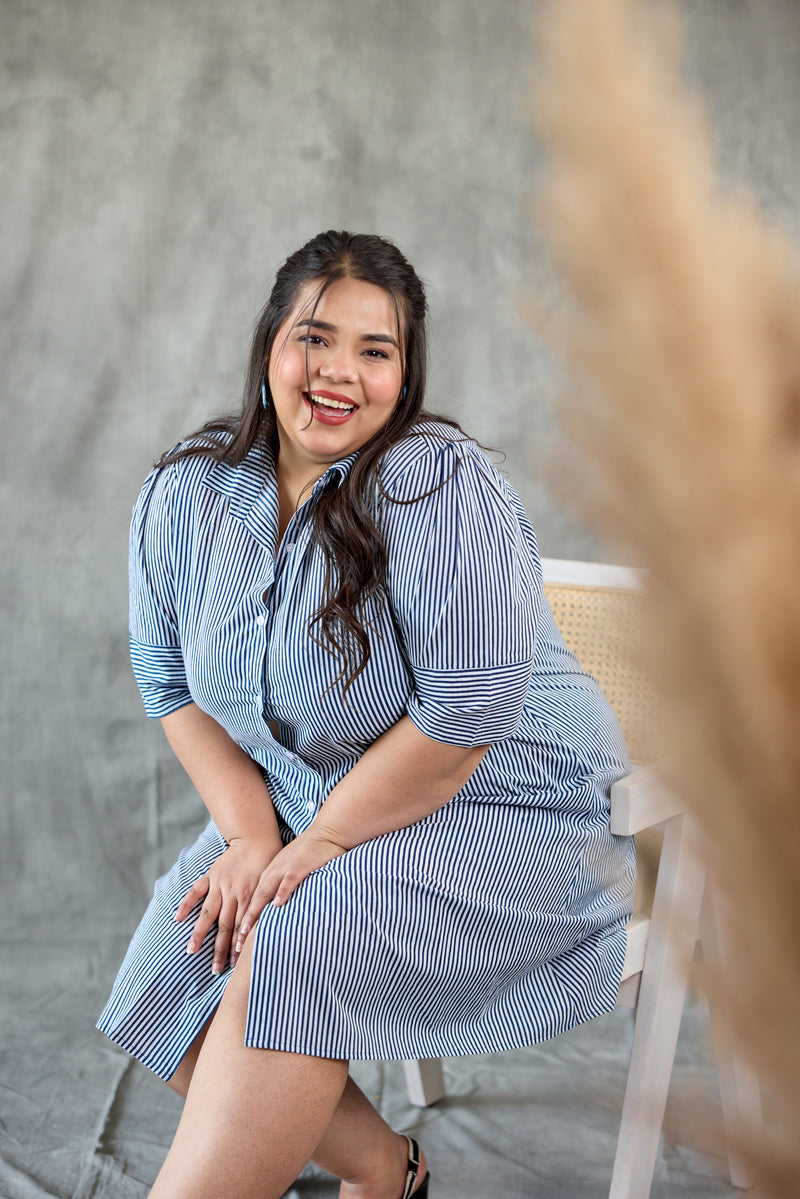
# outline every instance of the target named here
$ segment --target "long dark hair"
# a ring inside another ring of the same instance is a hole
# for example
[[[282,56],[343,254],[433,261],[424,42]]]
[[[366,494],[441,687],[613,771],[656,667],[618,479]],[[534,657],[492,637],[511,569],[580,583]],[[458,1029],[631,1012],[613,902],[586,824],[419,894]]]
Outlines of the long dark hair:
[[[380,463],[387,450],[423,420],[435,420],[459,429],[455,421],[423,411],[427,369],[427,303],[423,285],[410,263],[390,240],[377,236],[330,230],[317,235],[289,257],[277,272],[271,295],[256,324],[240,413],[207,422],[193,437],[200,441],[165,454],[157,464],[162,467],[188,456],[202,454],[238,466],[257,443],[270,446],[277,461],[279,447],[276,416],[267,381],[267,368],[278,331],[291,313],[305,284],[319,283],[315,306],[329,287],[339,279],[350,278],[378,286],[391,297],[396,312],[403,374],[401,396],[389,419],[359,451],[350,472],[340,487],[325,488],[313,510],[310,529],[312,541],[320,547],[326,565],[323,599],[311,622],[311,635],[340,658],[341,668],[335,682],[345,679],[344,694],[366,666],[370,656],[369,637],[363,619],[368,601],[375,599],[380,610],[384,602],[382,585],[386,569],[386,549],[370,508],[370,500],[379,492],[391,500],[381,486]],[[230,435],[222,441],[212,436],[221,432]],[[315,631],[317,625],[325,640],[321,642]],[[267,403],[261,402],[264,385]]]

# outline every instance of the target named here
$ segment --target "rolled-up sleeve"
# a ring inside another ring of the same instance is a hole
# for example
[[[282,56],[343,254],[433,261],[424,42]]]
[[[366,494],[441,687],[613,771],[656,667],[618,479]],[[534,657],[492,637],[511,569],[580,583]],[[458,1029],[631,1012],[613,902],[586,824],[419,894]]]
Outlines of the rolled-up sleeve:
[[[131,525],[129,563],[130,610],[129,628],[132,665],[148,717],[163,717],[192,701],[187,684],[180,639],[175,586],[175,552],[174,507],[175,467],[152,471],[147,478],[135,506]]]
[[[532,675],[538,619],[542,601],[541,570],[532,529],[516,496],[496,469],[472,443],[434,442],[431,447],[403,470],[399,479],[387,479],[384,509],[387,551],[387,590],[397,630],[413,681],[413,690],[406,713],[423,733],[438,741],[465,746],[486,744],[512,737],[519,723]]]

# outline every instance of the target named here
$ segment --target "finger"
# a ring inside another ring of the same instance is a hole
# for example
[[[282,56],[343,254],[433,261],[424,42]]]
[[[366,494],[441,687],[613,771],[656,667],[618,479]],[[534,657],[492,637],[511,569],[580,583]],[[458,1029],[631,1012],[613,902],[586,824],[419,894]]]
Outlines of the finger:
[[[255,924],[264,908],[275,895],[275,884],[271,879],[268,872],[264,872],[260,881],[254,892],[247,910],[239,928],[239,932],[235,947],[236,955],[240,953],[247,936]]]
[[[217,895],[208,895],[198,918],[193,927],[190,939],[187,948],[187,953],[191,954],[197,952],[201,946],[208,932],[218,918],[221,906],[221,898]]]
[[[209,880],[207,875],[201,875],[186,893],[177,908],[175,915],[175,920],[179,922],[185,919],[196,905],[207,895],[209,888]]]
[[[245,926],[244,920],[238,927],[237,925],[235,940],[231,960],[234,965],[238,959],[243,949],[246,938],[252,927],[252,921]]]
[[[235,966],[241,951],[239,947],[240,937],[240,924],[237,922],[234,926],[231,941],[230,960],[231,969]]]
[[[241,951],[245,939],[241,931],[243,922],[245,918],[248,906],[245,902],[241,902],[237,912],[237,916],[232,937],[232,944],[230,956],[231,967],[235,966]]]
[[[218,929],[214,945],[214,952],[212,964],[212,974],[219,974],[224,970],[229,958],[232,938],[234,931],[234,923],[236,911],[236,903],[234,899],[223,904],[218,919]]]
[[[299,885],[307,876],[310,871],[302,872],[287,872],[282,878],[275,892],[272,902],[275,907],[282,906],[291,896]]]

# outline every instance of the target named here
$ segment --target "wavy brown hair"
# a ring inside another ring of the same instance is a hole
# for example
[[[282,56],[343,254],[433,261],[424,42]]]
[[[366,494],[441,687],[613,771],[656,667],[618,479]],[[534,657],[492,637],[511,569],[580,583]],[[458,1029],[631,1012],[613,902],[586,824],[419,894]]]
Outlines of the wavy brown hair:
[[[371,653],[366,609],[371,600],[382,606],[387,552],[370,503],[378,493],[387,497],[380,479],[380,464],[387,451],[423,420],[435,420],[458,429],[456,421],[423,411],[427,371],[427,304],[424,287],[413,267],[394,244],[381,236],[330,230],[317,235],[289,257],[279,269],[269,298],[256,324],[240,413],[212,419],[193,435],[194,445],[185,445],[162,456],[159,468],[190,456],[205,455],[234,466],[240,464],[256,444],[271,448],[277,462],[279,450],[277,422],[266,373],[277,334],[297,303],[302,289],[309,283],[319,284],[313,303],[315,309],[326,290],[340,279],[350,278],[378,286],[391,298],[396,316],[402,368],[402,394],[389,419],[360,450],[342,486],[325,489],[312,510],[311,539],[321,549],[326,566],[323,599],[311,622],[311,635],[340,658],[341,668],[335,682],[344,681],[344,694],[366,666]],[[220,432],[228,435],[224,441],[217,439]],[[323,640],[313,631],[317,626]]]

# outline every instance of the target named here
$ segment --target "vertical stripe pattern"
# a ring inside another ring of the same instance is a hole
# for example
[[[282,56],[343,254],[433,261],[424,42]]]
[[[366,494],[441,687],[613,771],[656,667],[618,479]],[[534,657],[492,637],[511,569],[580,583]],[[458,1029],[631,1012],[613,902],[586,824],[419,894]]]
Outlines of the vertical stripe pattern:
[[[321,489],[344,479],[353,458],[332,465],[277,545],[278,511],[274,465],[268,453],[254,450],[237,469],[199,456],[150,474],[135,507],[131,535],[131,654],[147,713],[157,718],[193,701],[214,717],[260,765],[288,838],[306,827],[331,789],[381,733],[407,713],[425,735],[451,744],[492,746],[455,800],[426,820],[361,845],[314,873],[282,909],[267,908],[256,926],[246,1043],[334,1057],[387,1059],[493,1051],[548,1038],[613,1006],[622,966],[634,881],[633,843],[609,833],[609,788],[627,767],[621,735],[606,702],[563,644],[544,599],[534,533],[512,488],[474,444],[447,426],[424,425],[387,454],[374,510],[388,549],[385,603],[370,608],[371,661],[343,700],[336,659],[309,637],[308,624],[321,598],[324,563],[309,538],[309,515]],[[213,822],[157,885],[98,1026],[166,1079],[221,997],[229,974],[210,975],[211,934],[197,959],[185,956],[186,930],[171,920],[182,894],[226,846]]]

